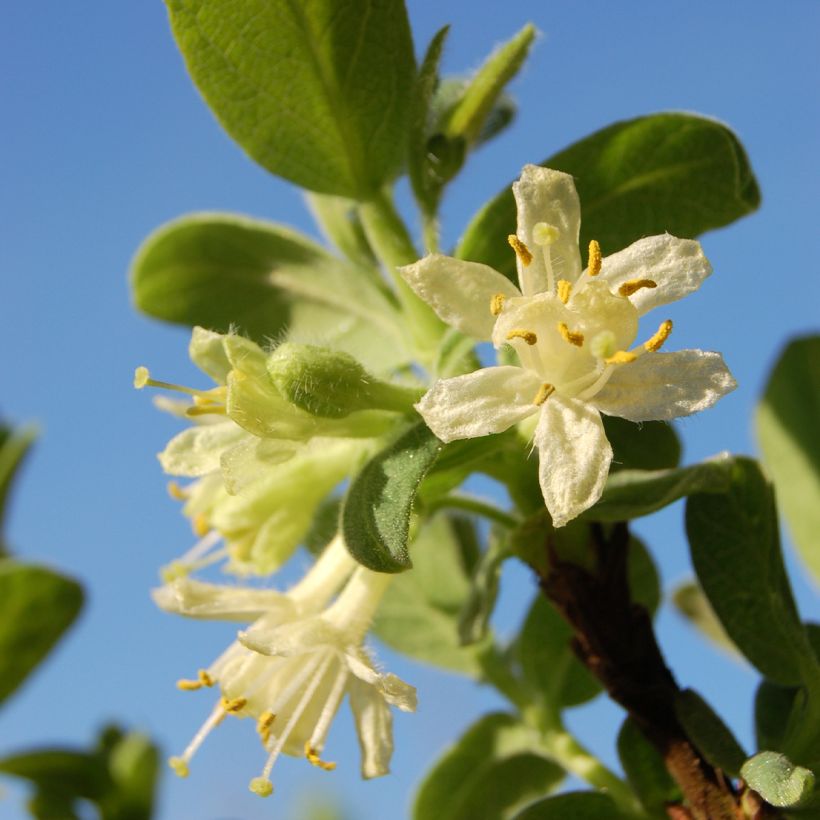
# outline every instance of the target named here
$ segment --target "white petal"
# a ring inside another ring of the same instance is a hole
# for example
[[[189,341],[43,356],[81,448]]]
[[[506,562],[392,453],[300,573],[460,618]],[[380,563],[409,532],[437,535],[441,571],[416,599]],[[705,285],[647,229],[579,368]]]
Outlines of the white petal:
[[[264,615],[280,611],[283,619],[295,611],[295,607],[287,596],[272,590],[258,589],[211,584],[183,578],[152,591],[152,598],[159,607],[165,611],[190,617],[236,621],[252,621]]]
[[[417,705],[417,693],[415,687],[403,681],[394,674],[379,674],[373,667],[373,663],[362,648],[347,651],[346,660],[350,672],[360,681],[374,687],[380,692],[387,702],[406,712],[415,712]]]
[[[164,451],[157,455],[165,472],[175,475],[194,477],[202,476],[220,468],[220,457],[225,450],[234,446],[244,440],[252,440],[252,437],[232,421],[224,421],[220,423],[192,427],[183,431],[170,440]]]
[[[189,345],[189,355],[192,361],[204,372],[212,377],[217,384],[225,384],[231,365],[225,353],[223,345],[225,335],[197,326],[193,328],[192,335]]]
[[[606,437],[599,413],[595,408],[576,400],[566,399],[554,394],[544,403],[534,439],[540,457],[539,478],[545,502],[556,527],[561,527],[595,503],[602,493],[612,457],[612,449]]]
[[[541,221],[558,228],[560,234],[557,241],[549,246],[555,278],[575,281],[581,270],[581,262],[578,246],[580,223],[580,205],[573,178],[568,174],[534,165],[526,165],[519,180],[512,185],[518,211],[517,237],[527,245],[533,256],[532,262],[525,270],[518,260],[519,283],[526,296],[546,289],[546,271],[541,247],[535,244],[532,235],[533,226]],[[533,282],[533,288],[526,288],[524,284],[525,276]]]
[[[472,373],[436,382],[415,407],[438,438],[445,442],[503,432],[514,424],[538,410],[533,401],[541,385],[539,378],[532,372],[513,366],[483,368]]]
[[[697,290],[712,271],[711,265],[704,255],[699,242],[664,234],[639,240],[623,250],[604,258],[600,278],[608,283],[614,292],[626,281],[636,279],[650,279],[658,285],[655,289],[643,288],[629,297],[641,315],[658,306],[676,301]]]
[[[389,708],[383,699],[373,687],[353,677],[348,684],[349,699],[355,722],[361,753],[361,773],[363,778],[368,779],[389,774],[389,766],[393,750],[392,725],[392,715]]]
[[[495,319],[490,310],[490,303],[493,296],[500,293],[507,297],[520,296],[518,289],[504,276],[488,266],[478,263],[461,260],[433,253],[413,264],[400,269],[401,274],[419,297],[429,304],[441,319],[466,334],[481,340],[489,339]]]
[[[288,439],[263,439],[247,434],[243,440],[222,452],[219,462],[227,491],[233,495],[240,493],[243,489],[266,475],[271,467],[286,461],[296,454],[302,445]]]
[[[736,383],[719,353],[696,350],[685,350],[669,353],[648,353],[633,363],[619,367],[614,373],[607,384],[591,401],[602,412],[637,422],[651,420],[666,420],[687,415],[710,407],[721,397],[735,389]]]

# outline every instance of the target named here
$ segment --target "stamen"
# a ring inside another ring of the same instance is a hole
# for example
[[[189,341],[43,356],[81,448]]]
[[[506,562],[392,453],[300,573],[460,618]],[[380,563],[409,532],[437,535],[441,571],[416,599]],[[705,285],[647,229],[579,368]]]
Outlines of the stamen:
[[[191,523],[194,532],[198,537],[203,538],[209,533],[211,529],[208,523],[207,516],[201,512],[193,516]]]
[[[193,417],[212,414],[226,415],[226,409],[223,405],[217,404],[206,404],[204,405],[196,405],[186,408],[185,415],[189,417]]]
[[[182,679],[178,680],[176,684],[177,688],[183,691],[195,691],[205,687],[211,687],[216,683],[205,670],[198,670],[198,680]]]
[[[673,325],[672,320],[665,320],[659,327],[657,332],[643,345],[645,350],[649,352],[655,352],[659,350],[671,333]]]
[[[570,281],[561,279],[557,283],[557,295],[563,304],[567,304],[571,295],[572,285]]]
[[[539,406],[543,404],[555,391],[555,387],[547,383],[542,384],[533,400],[533,404]]]
[[[188,499],[188,495],[184,489],[175,481],[169,481],[167,485],[167,490],[171,498],[178,501],[185,501]]]
[[[238,697],[230,699],[223,697],[221,703],[222,703],[222,707],[226,713],[236,713],[242,710],[247,703],[247,699],[244,697]]]
[[[214,678],[204,669],[200,669],[198,672],[198,679],[202,686],[207,687],[213,687],[216,682]]]
[[[250,781],[249,786],[250,791],[261,797],[269,797],[273,792],[273,785],[267,778],[261,777],[255,777]]]
[[[583,333],[570,331],[566,323],[562,322],[558,322],[557,326],[559,331],[564,340],[573,345],[580,347],[582,347],[584,342],[584,337]]]
[[[508,242],[515,252],[523,267],[528,267],[532,261],[532,254],[524,242],[523,242],[514,234],[510,234],[508,237]]]
[[[189,769],[187,761],[181,757],[175,756],[168,759],[168,763],[170,767],[178,777],[185,778],[189,776]]]
[[[606,364],[617,365],[627,364],[635,361],[639,357],[635,353],[628,351],[621,350],[616,352],[611,356],[604,359]]]
[[[226,388],[222,386],[206,390],[199,390],[162,381],[151,379],[149,370],[145,366],[140,366],[135,369],[134,379],[133,384],[136,389],[141,389],[147,386],[179,392],[189,395],[199,399],[214,401],[224,400],[226,393]]]
[[[532,233],[532,239],[538,246],[546,246],[555,243],[560,237],[560,231],[556,226],[543,222],[538,222],[533,226]]]
[[[262,713],[258,718],[256,728],[264,746],[267,747],[271,736],[271,728],[277,716],[269,710]]]
[[[620,296],[628,297],[642,289],[645,288],[653,289],[657,287],[657,283],[649,279],[635,279],[626,281],[619,287],[618,292]]]
[[[333,771],[336,767],[336,762],[323,761],[320,759],[319,754],[315,749],[310,746],[309,740],[305,745],[304,749],[306,758],[310,764],[326,771]]]
[[[591,277],[595,277],[601,272],[602,264],[602,256],[599,243],[595,240],[591,240],[589,244],[588,265],[588,275]]]
[[[211,730],[221,723],[225,716],[221,702],[218,702],[208,717],[197,732],[181,756],[177,757],[171,757],[168,762],[170,767],[174,770],[177,775],[181,777],[187,777],[189,771],[188,766],[192,758]]]
[[[490,311],[493,316],[498,316],[502,312],[504,303],[506,298],[504,294],[498,293],[491,297],[490,304]]]
[[[506,339],[509,340],[519,338],[525,341],[528,345],[532,346],[537,343],[537,335],[532,331],[521,329],[514,329],[507,333]]]

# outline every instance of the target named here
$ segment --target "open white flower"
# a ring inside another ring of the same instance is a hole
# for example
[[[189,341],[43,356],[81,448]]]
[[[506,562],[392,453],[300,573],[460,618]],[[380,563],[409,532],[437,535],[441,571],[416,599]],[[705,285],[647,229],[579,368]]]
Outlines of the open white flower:
[[[555,526],[561,526],[595,503],[603,491],[613,453],[600,418],[601,412],[635,421],[667,420],[705,409],[737,385],[719,354],[697,350],[657,353],[671,332],[672,321],[664,321],[649,340],[634,346],[640,317],[651,309],[676,300],[696,290],[712,270],[698,242],[664,235],[645,238],[602,260],[597,242],[590,243],[588,268],[582,272],[579,249],[580,207],[572,177],[554,170],[528,165],[513,188],[518,210],[518,229],[509,241],[517,255],[520,288],[486,265],[433,254],[401,270],[408,283],[447,323],[478,339],[492,339],[496,350],[508,344],[514,348],[521,366],[486,367],[473,373],[437,382],[416,406],[432,431],[444,442],[502,432],[530,415],[539,414],[533,442],[539,451],[541,489]]]

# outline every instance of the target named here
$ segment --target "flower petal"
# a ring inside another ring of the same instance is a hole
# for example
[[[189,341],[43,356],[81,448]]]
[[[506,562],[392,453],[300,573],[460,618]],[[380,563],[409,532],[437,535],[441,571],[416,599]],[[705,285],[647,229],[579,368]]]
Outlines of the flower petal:
[[[213,584],[182,578],[152,591],[152,599],[162,610],[194,618],[247,622],[279,612],[283,620],[294,615],[295,607],[287,595],[271,590]]]
[[[518,259],[518,273],[522,291],[528,296],[546,289],[547,282],[545,265],[541,248],[535,242],[532,235],[533,227],[541,221],[557,228],[560,232],[557,241],[549,246],[555,278],[575,282],[581,271],[581,261],[578,246],[580,223],[580,205],[573,178],[568,174],[534,165],[526,165],[523,170],[520,179],[512,185],[518,211],[517,236],[529,249],[534,257],[526,269]],[[525,280],[531,283],[530,287],[525,287]]]
[[[225,384],[231,367],[223,346],[225,335],[198,326],[194,326],[189,346],[189,355],[192,361],[204,372],[213,378],[217,384]]]
[[[191,427],[173,437],[158,457],[165,472],[181,476],[198,477],[219,469],[221,455],[227,449],[233,447],[243,441],[253,441],[252,437],[232,421],[223,421],[219,423]]]
[[[415,687],[403,681],[392,673],[382,674],[375,671],[372,660],[368,657],[365,651],[359,647],[355,650],[348,650],[346,657],[348,668],[352,675],[360,681],[375,688],[388,703],[406,712],[415,712],[417,707],[417,692]]]
[[[361,752],[361,774],[364,779],[370,779],[388,774],[393,750],[392,723],[392,715],[388,706],[375,688],[354,677],[348,683],[349,700],[354,719]]]
[[[533,400],[542,384],[536,374],[518,367],[503,366],[484,368],[472,373],[436,382],[415,407],[438,438],[445,442],[503,432],[538,409]]]
[[[481,340],[489,339],[495,319],[490,310],[490,303],[493,296],[500,293],[507,297],[521,296],[519,290],[504,276],[486,265],[457,259],[438,254],[431,254],[413,264],[400,269],[401,274],[418,296],[430,305],[441,319],[466,334]]]
[[[561,527],[594,504],[602,493],[612,457],[612,449],[606,437],[600,415],[595,408],[579,401],[564,398],[554,394],[544,403],[534,437],[535,444],[539,451],[539,480],[546,504],[556,527]]]
[[[665,234],[640,239],[625,249],[604,258],[599,280],[607,281],[614,293],[626,281],[638,279],[649,279],[658,284],[656,288],[642,288],[629,297],[641,315],[658,306],[678,300],[698,289],[702,283],[712,273],[712,267],[704,255],[699,242]]]
[[[697,350],[684,350],[675,352],[646,354],[633,363],[617,368],[607,384],[591,401],[601,412],[637,422],[651,420],[668,420],[706,409],[737,386],[720,353]]]

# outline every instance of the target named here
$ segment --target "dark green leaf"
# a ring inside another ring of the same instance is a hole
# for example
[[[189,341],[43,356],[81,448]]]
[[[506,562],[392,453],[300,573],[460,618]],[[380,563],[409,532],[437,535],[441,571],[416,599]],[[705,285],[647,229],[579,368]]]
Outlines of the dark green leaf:
[[[685,582],[676,588],[671,598],[677,610],[708,638],[721,648],[732,653],[737,653],[737,649],[733,644],[700,587],[696,582]]]
[[[410,568],[412,564],[407,549],[410,515],[419,484],[439,454],[442,444],[424,423],[419,423],[401,435],[398,439],[367,462],[351,483],[344,501],[341,517],[341,526],[348,549],[358,562],[374,571],[387,572],[400,572]]]
[[[0,555],[4,553],[2,538],[3,528],[7,503],[13,480],[37,435],[35,428],[26,428],[16,431],[0,424]]]
[[[820,438],[817,431],[820,418],[820,335],[793,340],[782,354],[772,372],[761,403],[757,410],[756,425],[764,461],[773,479],[777,495],[777,501],[785,516],[796,547],[816,579],[820,581]]]
[[[685,689],[678,693],[675,704],[675,711],[679,721],[690,738],[706,760],[713,765],[733,777],[737,777],[746,758],[747,754],[737,741],[731,731],[703,698],[695,690]]]
[[[415,68],[412,39],[402,0],[360,0],[356,2],[320,0],[167,0],[174,34],[193,79],[221,123],[246,152],[268,170],[311,190],[364,200],[395,174],[402,161]]]
[[[783,686],[764,679],[759,685],[755,697],[755,724],[757,748],[779,751],[783,751],[789,720],[799,691],[798,687]]]
[[[784,755],[769,751],[763,751],[746,761],[742,766],[741,775],[748,785],[760,794],[766,802],[778,807],[788,807],[797,806],[808,798],[814,787],[815,775],[807,769],[795,765]]]
[[[94,800],[99,799],[110,786],[110,780],[105,769],[94,755],[84,752],[67,749],[47,749],[22,753],[4,758],[0,761],[0,772],[30,781],[46,793],[51,792]]]
[[[642,237],[667,232],[690,239],[708,230],[726,225],[759,207],[760,193],[744,150],[735,135],[718,121],[690,114],[669,113],[652,115],[618,123],[598,131],[540,164],[574,175],[582,206],[581,247],[585,248],[591,238],[599,240],[605,256],[623,248]],[[515,259],[505,238],[516,229],[516,209],[509,186],[475,215],[456,249],[457,256],[489,265],[515,279]]]
[[[43,567],[29,565],[6,559],[0,562],[0,702],[10,695],[45,657],[79,613],[83,602],[82,588],[74,581]]]
[[[664,805],[680,800],[680,790],[668,772],[662,757],[652,744],[647,740],[636,724],[631,718],[626,718],[618,734],[617,744],[618,754],[627,779],[645,809],[653,819],[669,820]]]
[[[602,418],[606,435],[613,449],[612,471],[625,469],[655,470],[678,467],[681,455],[681,443],[672,425],[662,421],[653,421],[637,424],[618,417],[603,415]]]
[[[416,820],[502,820],[511,816],[517,809],[554,788],[563,777],[563,771],[539,753],[537,733],[509,714],[496,713],[485,716],[472,726],[436,764],[421,784],[414,803],[412,817]]]
[[[615,521],[628,520],[652,513],[686,496],[696,493],[722,493],[729,487],[733,460],[725,454],[688,467],[651,471],[624,469],[610,475],[600,500],[582,516],[584,520],[603,521]]]
[[[731,483],[727,492],[719,494],[699,494],[691,496],[687,504],[686,525],[693,562],[700,584],[716,614],[736,646],[765,676],[778,683],[789,685],[801,682],[806,674],[815,675],[817,664],[796,609],[782,559],[772,490],[755,461],[745,458],[735,458],[731,470]]]
[[[514,818],[514,820],[571,820],[618,820],[623,820],[623,816],[612,799],[604,794],[593,792],[570,792],[542,800],[528,807]]]

